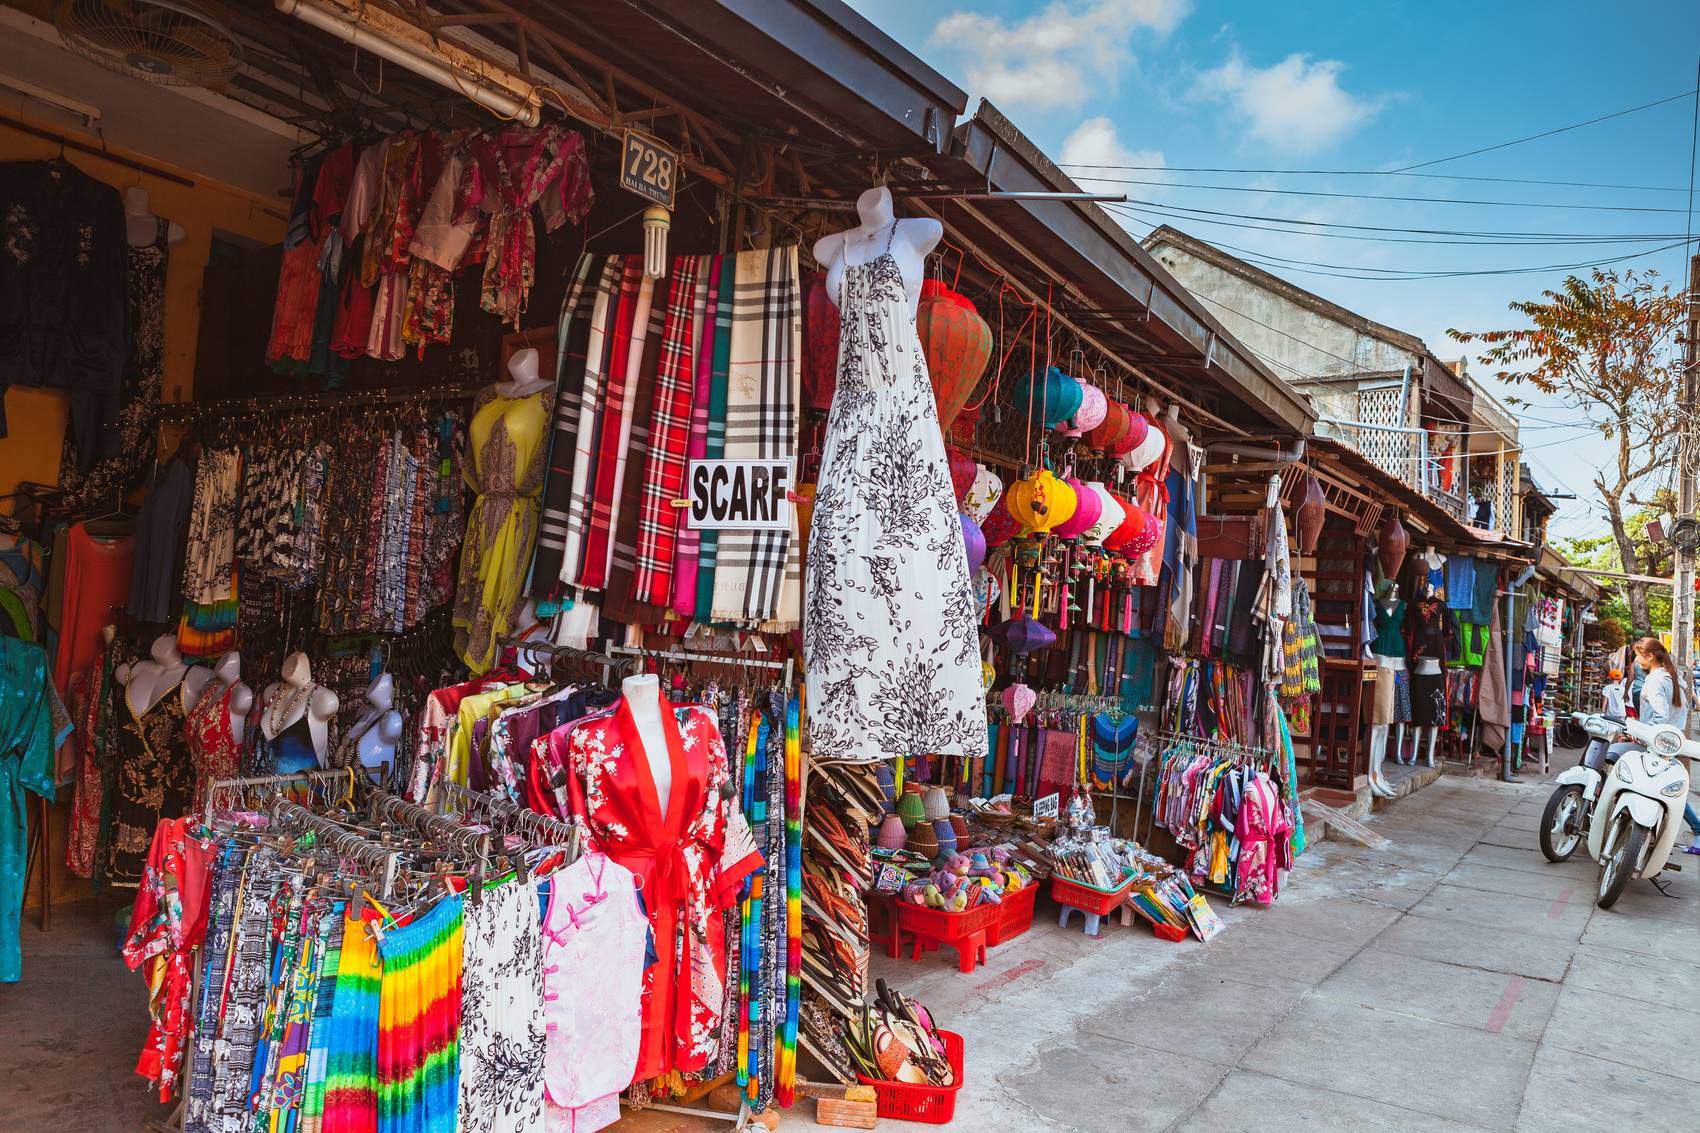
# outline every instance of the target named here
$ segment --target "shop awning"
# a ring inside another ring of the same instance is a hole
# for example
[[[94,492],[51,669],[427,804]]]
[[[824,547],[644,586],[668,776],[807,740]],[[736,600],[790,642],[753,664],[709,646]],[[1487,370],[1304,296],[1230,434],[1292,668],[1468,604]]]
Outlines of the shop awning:
[[[1537,547],[1507,538],[1502,533],[1474,528],[1460,521],[1434,501],[1385,472],[1353,448],[1327,437],[1312,437],[1308,442],[1308,454],[1344,475],[1358,489],[1397,509],[1410,533],[1413,545],[1430,543],[1443,552],[1454,552],[1481,557],[1526,562],[1535,561]]]
[[[1316,417],[1308,400],[1261,363],[1139,245],[1138,241],[1098,205],[1084,201],[969,199],[941,200],[938,215],[1007,270],[1018,272],[1041,297],[1049,293],[1058,312],[1115,355],[1142,370],[1176,399],[1199,404],[1235,431],[1305,435]],[[1083,191],[993,106],[983,101],[971,118],[959,125],[947,159],[929,165],[955,191],[1022,193]]]

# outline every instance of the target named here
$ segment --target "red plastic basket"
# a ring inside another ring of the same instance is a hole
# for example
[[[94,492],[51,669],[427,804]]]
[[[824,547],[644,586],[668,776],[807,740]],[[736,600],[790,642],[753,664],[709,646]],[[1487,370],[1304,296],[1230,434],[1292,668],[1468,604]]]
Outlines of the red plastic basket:
[[[964,1045],[960,1034],[942,1029],[937,1032],[944,1044],[946,1056],[955,1073],[953,1085],[942,1087],[915,1085],[878,1080],[858,1074],[859,1082],[873,1086],[876,1093],[878,1118],[910,1121],[933,1124],[947,1124],[953,1119],[957,1095],[964,1082]]]
[[[1110,891],[1057,876],[1051,877],[1051,895],[1057,902],[1077,908],[1088,914],[1103,915],[1112,911],[1126,899],[1136,881],[1136,875],[1130,873],[1119,888]]]
[[[961,912],[954,912],[899,902],[897,906],[897,924],[900,929],[942,942],[949,942],[961,939],[988,927],[1002,906],[986,904]]]
[[[1006,894],[998,909],[997,915],[987,927],[987,946],[995,946],[1028,930],[1033,922],[1039,885],[1032,881],[1012,894]]]

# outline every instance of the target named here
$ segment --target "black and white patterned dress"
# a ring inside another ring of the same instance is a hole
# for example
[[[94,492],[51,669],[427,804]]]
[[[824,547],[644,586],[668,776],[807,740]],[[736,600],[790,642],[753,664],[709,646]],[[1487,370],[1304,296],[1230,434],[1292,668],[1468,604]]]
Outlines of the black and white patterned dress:
[[[973,595],[932,387],[906,297],[901,269],[887,249],[867,264],[845,266],[840,302],[841,328],[837,386],[829,417],[813,514],[805,583],[804,633],[809,739],[816,759],[888,759],[914,754],[985,756],[987,727]]]

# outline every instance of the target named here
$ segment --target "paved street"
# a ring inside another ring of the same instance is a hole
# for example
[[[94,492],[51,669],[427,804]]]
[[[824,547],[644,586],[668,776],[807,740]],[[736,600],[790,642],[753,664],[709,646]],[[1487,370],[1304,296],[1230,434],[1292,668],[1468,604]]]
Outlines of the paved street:
[[[1544,861],[1534,833],[1548,788],[1448,777],[1372,820],[1394,845],[1378,852],[1327,842],[1307,852],[1290,886],[1271,910],[1220,909],[1229,929],[1209,945],[1158,942],[1145,928],[1107,928],[1099,941],[1048,925],[992,952],[989,965],[966,977],[945,962],[880,961],[880,974],[892,975],[968,1039],[967,1079],[955,1123],[976,1133],[1045,1129],[1115,1132],[1280,1133],[1290,1130],[1556,1133],[1629,1128],[1700,1129],[1700,1062],[1692,1051],[1700,1030],[1700,885],[1691,856],[1665,896],[1637,881],[1610,913],[1593,907],[1596,867],[1579,857],[1560,867]]]

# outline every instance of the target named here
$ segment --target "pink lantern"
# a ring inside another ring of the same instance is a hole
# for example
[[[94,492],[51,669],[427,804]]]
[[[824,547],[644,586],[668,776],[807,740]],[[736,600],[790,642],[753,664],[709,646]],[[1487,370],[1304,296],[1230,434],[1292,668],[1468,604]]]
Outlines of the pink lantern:
[[[1036,703],[1037,697],[1036,692],[1024,684],[1015,684],[1007,687],[1002,693],[1002,701],[1008,713],[1010,722],[1017,725],[1022,724]]]
[[[1080,535],[1097,522],[1102,510],[1101,500],[1087,485],[1076,479],[1070,478],[1067,482],[1077,492],[1077,502],[1075,511],[1067,520],[1052,529],[1052,534],[1065,539],[1074,538]]]
[[[1101,389],[1089,383],[1082,382],[1082,402],[1071,420],[1061,431],[1067,436],[1078,437],[1095,428],[1104,421],[1108,411],[1108,402]]]

